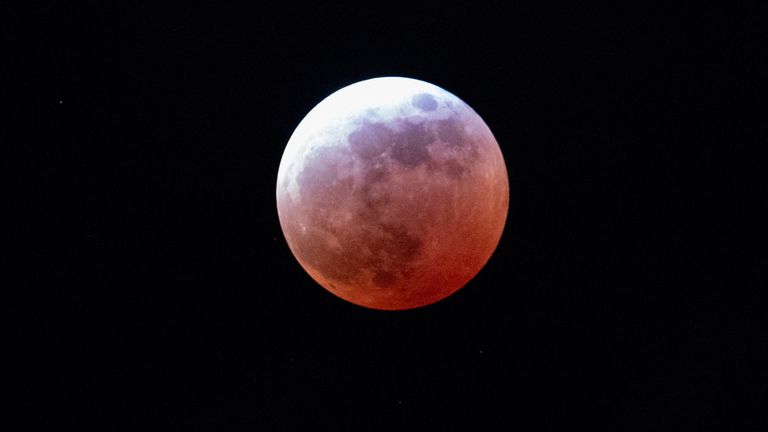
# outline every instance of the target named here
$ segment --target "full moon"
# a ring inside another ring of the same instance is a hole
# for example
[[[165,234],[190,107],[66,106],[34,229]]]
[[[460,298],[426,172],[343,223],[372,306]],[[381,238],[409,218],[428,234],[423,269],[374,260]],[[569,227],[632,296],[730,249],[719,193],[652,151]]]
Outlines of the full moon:
[[[385,77],[361,81],[338,90],[316,105],[300,123],[288,141],[279,167],[276,193],[278,214],[282,230],[292,253],[310,276],[323,287],[340,298],[364,307],[382,310],[405,310],[432,304],[452,294],[467,284],[486,264],[499,242],[507,216],[509,193],[507,172],[500,148],[490,129],[474,110],[452,93],[424,81],[399,77]]]

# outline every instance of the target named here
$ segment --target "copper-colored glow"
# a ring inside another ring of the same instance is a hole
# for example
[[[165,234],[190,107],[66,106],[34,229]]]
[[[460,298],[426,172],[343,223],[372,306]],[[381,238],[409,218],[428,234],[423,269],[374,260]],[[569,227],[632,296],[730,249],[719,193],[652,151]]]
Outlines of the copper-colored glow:
[[[350,302],[373,309],[396,310],[415,308],[436,302],[459,290],[484,266],[498,244],[506,218],[508,205],[508,182],[506,169],[498,144],[487,126],[471,108],[451,93],[425,82],[403,78],[378,78],[357,83],[332,94],[309,113],[297,128],[287,146],[279,168],[277,188],[277,205],[281,226],[291,251],[310,276],[330,292]]]

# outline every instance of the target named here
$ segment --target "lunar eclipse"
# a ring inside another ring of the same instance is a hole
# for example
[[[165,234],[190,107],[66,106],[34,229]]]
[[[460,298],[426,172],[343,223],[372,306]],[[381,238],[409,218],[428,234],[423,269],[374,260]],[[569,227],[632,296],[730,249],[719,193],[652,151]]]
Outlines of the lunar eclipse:
[[[340,298],[364,307],[383,310],[413,309],[440,301],[466,285],[486,264],[499,242],[507,215],[509,192],[507,172],[500,148],[489,128],[474,110],[452,93],[424,81],[398,77],[385,77],[362,81],[341,89],[326,98],[307,114],[290,137],[279,166],[276,195],[279,220],[289,247],[300,264],[315,281]]]

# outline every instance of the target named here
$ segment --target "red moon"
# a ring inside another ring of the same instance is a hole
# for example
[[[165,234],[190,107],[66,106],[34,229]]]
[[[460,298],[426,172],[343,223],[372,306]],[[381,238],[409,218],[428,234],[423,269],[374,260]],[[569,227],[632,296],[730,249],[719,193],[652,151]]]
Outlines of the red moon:
[[[405,310],[432,304],[459,290],[483,268],[499,242],[507,216],[509,193],[507,172],[500,148],[489,128],[475,111],[453,94],[427,82],[402,77],[385,77],[362,81],[343,88],[322,101],[301,121],[288,142],[279,167],[276,194],[279,220],[289,247],[300,264],[315,281],[335,295],[354,304],[380,310]]]

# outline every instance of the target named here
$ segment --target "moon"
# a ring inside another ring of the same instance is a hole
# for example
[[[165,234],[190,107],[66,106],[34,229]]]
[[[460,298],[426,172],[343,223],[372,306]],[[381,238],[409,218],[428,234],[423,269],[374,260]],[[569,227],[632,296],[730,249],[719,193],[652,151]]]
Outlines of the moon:
[[[358,82],[336,91],[313,108],[299,124],[287,143],[278,171],[276,196],[279,221],[290,250],[303,268],[317,283],[338,297],[360,306],[382,310],[412,309],[435,303],[461,289],[483,268],[498,245],[507,216],[509,196],[508,176],[500,148],[489,128],[475,111],[455,95],[431,83],[403,77],[383,77]]]

